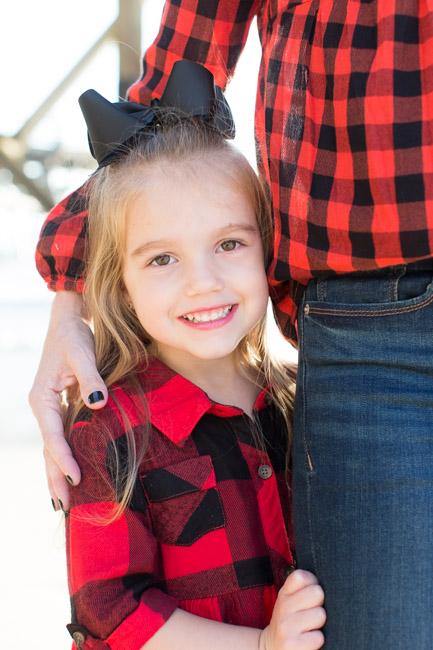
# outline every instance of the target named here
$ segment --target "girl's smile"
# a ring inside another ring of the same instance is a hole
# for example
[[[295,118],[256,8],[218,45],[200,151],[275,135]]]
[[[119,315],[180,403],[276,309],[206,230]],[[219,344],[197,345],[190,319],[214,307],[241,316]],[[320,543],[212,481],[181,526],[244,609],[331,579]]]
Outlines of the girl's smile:
[[[231,319],[235,312],[238,305],[227,305],[222,307],[214,307],[209,309],[197,310],[193,313],[185,314],[181,318],[185,320],[186,324],[196,328],[205,329],[222,326]]]
[[[149,185],[132,200],[127,213],[126,245],[123,277],[128,296],[145,331],[155,342],[158,356],[171,367],[184,374],[193,361],[212,362],[225,360],[230,367],[234,362],[234,352],[239,343],[266,313],[268,290],[260,235],[253,206],[246,195],[226,179],[218,183],[211,162],[192,172],[185,174],[183,170],[163,170],[159,168],[151,172]]]

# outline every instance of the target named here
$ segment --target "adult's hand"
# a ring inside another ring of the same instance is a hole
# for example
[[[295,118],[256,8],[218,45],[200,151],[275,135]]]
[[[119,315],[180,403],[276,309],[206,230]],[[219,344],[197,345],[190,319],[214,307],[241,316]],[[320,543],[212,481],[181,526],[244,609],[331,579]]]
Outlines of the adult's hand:
[[[49,327],[39,367],[29,397],[30,405],[37,420],[44,442],[44,454],[48,485],[55,509],[61,508],[65,510],[69,509],[69,493],[68,482],[76,486],[80,481],[80,470],[65,439],[62,419],[61,392],[78,381],[83,402],[90,408],[97,409],[105,405],[107,398],[107,389],[96,368],[93,334],[83,315],[83,301],[80,294],[62,291],[57,293],[53,302]]]

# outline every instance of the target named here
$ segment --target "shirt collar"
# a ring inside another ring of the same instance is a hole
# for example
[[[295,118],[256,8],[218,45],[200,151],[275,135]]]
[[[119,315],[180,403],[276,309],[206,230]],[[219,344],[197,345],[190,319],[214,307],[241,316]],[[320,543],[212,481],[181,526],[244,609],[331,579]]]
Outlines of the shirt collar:
[[[173,370],[157,359],[151,358],[148,366],[143,373],[146,397],[151,423],[174,443],[180,446],[191,433],[201,418],[208,412],[221,417],[230,417],[243,414],[242,409],[232,406],[220,404],[211,400],[203,390]],[[254,410],[260,410],[266,406],[264,389],[256,399]]]

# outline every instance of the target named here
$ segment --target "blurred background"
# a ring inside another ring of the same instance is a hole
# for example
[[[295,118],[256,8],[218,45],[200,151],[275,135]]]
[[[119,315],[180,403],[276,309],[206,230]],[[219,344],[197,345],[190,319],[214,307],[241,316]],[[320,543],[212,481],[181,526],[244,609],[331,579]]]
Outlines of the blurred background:
[[[2,531],[0,535],[0,615],[2,622],[2,645],[9,650],[62,650],[72,646],[64,625],[70,621],[61,515],[53,512],[45,479],[41,439],[27,399],[39,361],[47,327],[53,294],[47,290],[34,265],[34,251],[40,230],[48,210],[58,201],[83,183],[96,166],[88,151],[86,132],[77,101],[79,94],[92,87],[113,102],[125,96],[126,89],[140,74],[140,54],[156,37],[164,0],[39,0],[23,0],[15,3],[4,3],[0,12],[0,48],[2,97],[0,116],[0,216],[2,233],[0,239],[0,349],[2,370],[0,380],[0,497],[2,501]],[[254,164],[253,119],[259,50],[254,24],[247,45],[227,94],[237,125],[237,145]]]

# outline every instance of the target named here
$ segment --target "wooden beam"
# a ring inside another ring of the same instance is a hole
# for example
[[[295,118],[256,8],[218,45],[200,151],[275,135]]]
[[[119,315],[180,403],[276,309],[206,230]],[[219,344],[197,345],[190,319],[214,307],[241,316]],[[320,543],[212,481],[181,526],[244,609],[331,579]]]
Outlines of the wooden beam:
[[[118,18],[115,27],[119,50],[119,98],[126,99],[128,88],[138,79],[140,72],[141,48],[141,10],[142,0],[119,0]]]
[[[9,152],[7,151],[8,147],[4,147],[4,139],[0,137],[0,167],[8,168],[13,175],[15,185],[21,185],[40,202],[44,209],[51,210],[54,204],[54,200],[47,186],[42,186],[33,180],[27,177],[23,170],[23,164],[22,159],[11,156]]]

